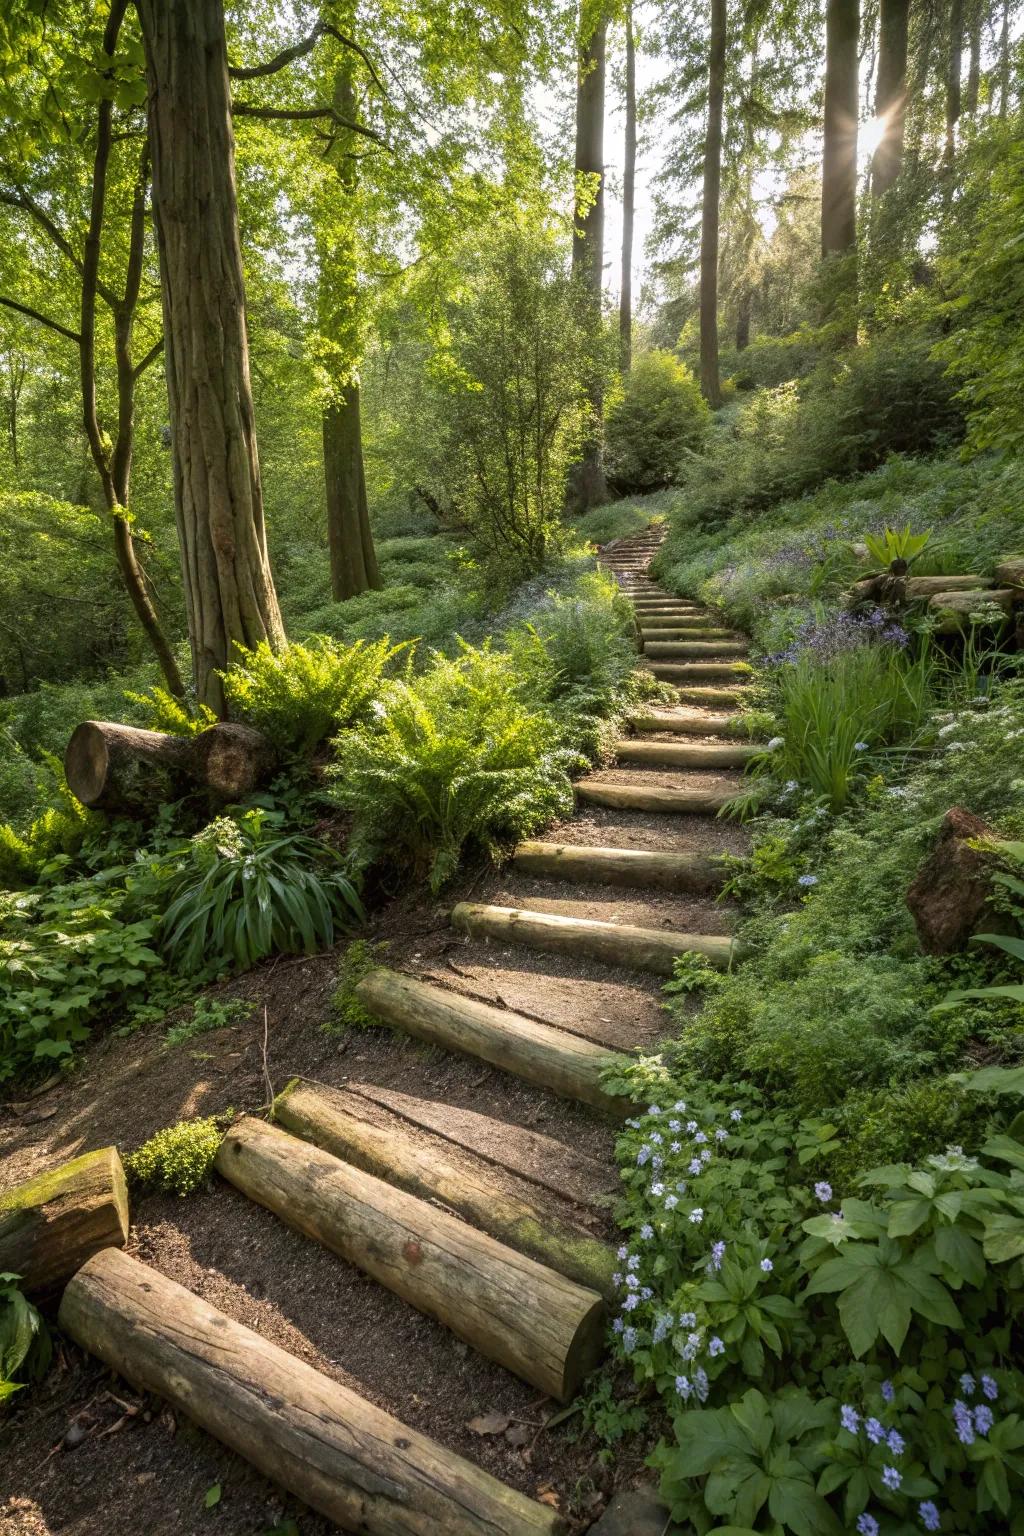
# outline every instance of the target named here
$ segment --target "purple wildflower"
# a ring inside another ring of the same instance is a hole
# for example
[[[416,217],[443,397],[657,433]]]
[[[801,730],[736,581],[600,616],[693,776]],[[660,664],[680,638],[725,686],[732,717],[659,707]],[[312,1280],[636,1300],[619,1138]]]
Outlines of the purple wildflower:
[[[931,1532],[940,1530],[941,1517],[936,1504],[930,1500],[925,1500],[918,1505],[918,1513],[925,1530]]]

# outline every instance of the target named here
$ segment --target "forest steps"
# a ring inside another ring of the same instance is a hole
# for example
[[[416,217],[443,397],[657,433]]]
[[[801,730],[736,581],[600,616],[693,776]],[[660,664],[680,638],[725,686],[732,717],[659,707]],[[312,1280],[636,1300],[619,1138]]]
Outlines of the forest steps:
[[[615,1180],[610,1134],[629,1106],[603,1088],[603,1075],[620,1051],[652,1045],[660,1029],[657,988],[683,952],[726,968],[735,957],[729,912],[716,901],[738,832],[713,818],[735,793],[755,747],[732,732],[746,674],[746,642],[698,606],[661,592],[645,574],[659,539],[651,532],[607,546],[599,558],[637,608],[637,644],[654,676],[676,685],[676,703],[640,709],[610,763],[578,782],[574,817],[516,850],[493,900],[457,902],[449,914],[460,962],[442,977],[377,966],[358,983],[355,996],[368,1015],[402,1035],[498,1072],[553,1102],[549,1123],[558,1127],[566,1099],[608,1126],[606,1163],[532,1127],[404,1092],[348,1081],[340,1088],[297,1079],[276,1097],[269,1122],[248,1115],[232,1123],[218,1154],[217,1172],[243,1194],[448,1329],[469,1348],[530,1384],[554,1403],[569,1402],[603,1352],[614,1265],[606,1208]],[[90,1258],[66,1288],[59,1318],[67,1334],[140,1388],[158,1393],[280,1485],[347,1530],[390,1536],[528,1536],[565,1529],[558,1510],[507,1485],[247,1328],[133,1257],[110,1247]],[[619,1026],[611,1017],[605,997],[619,998]]]

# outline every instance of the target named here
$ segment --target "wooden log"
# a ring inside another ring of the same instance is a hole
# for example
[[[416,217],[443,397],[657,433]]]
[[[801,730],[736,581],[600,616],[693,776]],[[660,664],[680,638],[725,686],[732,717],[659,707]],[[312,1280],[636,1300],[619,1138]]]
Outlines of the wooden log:
[[[660,643],[674,641],[708,641],[717,640],[730,641],[736,639],[736,632],[725,628],[690,627],[665,625],[648,627],[645,623],[639,628],[642,641]],[[650,645],[645,643],[645,649],[650,649]]]
[[[685,686],[676,683],[676,695],[678,702],[703,707],[729,707],[738,708],[744,704],[746,695],[740,688],[724,688],[708,686]]]
[[[740,742],[706,743],[691,743],[655,742],[626,738],[615,743],[615,754],[618,762],[642,765],[700,769],[714,767],[742,768],[764,749],[753,744]]]
[[[262,734],[240,724],[220,723],[191,737],[176,736],[112,722],[84,721],[73,732],[65,754],[65,770],[70,791],[88,808],[138,815],[199,789],[220,801],[243,798],[268,777],[276,764],[276,753]]]
[[[728,967],[733,953],[733,939],[727,935],[695,935],[483,904],[461,903],[452,910],[452,924],[473,937],[494,938],[509,944],[519,943],[549,952],[588,957],[609,965],[672,976],[675,957],[685,952],[701,954],[718,967]]]
[[[637,616],[638,625],[644,633],[658,631],[680,630],[689,633],[705,628],[714,620],[710,614],[698,613],[676,615],[671,613],[649,612],[644,611]]]
[[[508,1193],[490,1165],[467,1153],[457,1160],[403,1128],[394,1115],[386,1115],[386,1125],[373,1118],[371,1105],[354,1094],[296,1079],[274,1100],[273,1117],[278,1124],[379,1179],[383,1179],[424,1200],[436,1200],[490,1236],[613,1301],[617,1292],[611,1278],[616,1266],[614,1251],[581,1227],[572,1225],[537,1203]]]
[[[384,968],[374,969],[356,985],[356,995],[369,1012],[385,1022],[433,1045],[478,1058],[563,1097],[572,1099],[620,1119],[630,1111],[624,1100],[605,1093],[601,1083],[602,1073],[619,1059],[607,1049],[577,1035]]]
[[[670,732],[679,734],[705,736],[735,731],[739,716],[732,714],[715,714],[692,712],[681,710],[652,710],[631,716],[630,723],[634,730],[646,732]]]
[[[995,583],[1001,587],[1024,588],[1024,556],[1015,556],[1004,561],[995,569]]]
[[[606,847],[566,845],[537,841],[526,841],[517,846],[513,858],[514,866],[523,873],[599,884],[693,892],[711,892],[720,888],[724,880],[723,866],[719,860],[696,853],[676,853]]]
[[[904,580],[905,597],[909,600],[921,599],[948,592],[974,591],[994,586],[992,579],[971,575],[934,575],[936,576],[909,577]]]
[[[736,788],[732,786],[677,788],[655,784],[607,782],[598,780],[582,780],[575,786],[577,801],[609,808],[671,814],[715,815],[736,796]]]
[[[742,657],[748,653],[749,646],[746,641],[731,639],[712,639],[670,640],[664,641],[647,639],[644,643],[644,651],[654,659],[693,659],[725,657]]]
[[[156,1393],[271,1479],[346,1531],[375,1536],[555,1536],[562,1527],[553,1512],[513,1490],[241,1324],[140,1261],[115,1250],[106,1250],[85,1264],[65,1290],[59,1320],[63,1332],[142,1391]]]
[[[221,1176],[297,1230],[318,1241],[429,1316],[434,1317],[483,1354],[559,1401],[566,1401],[601,1357],[605,1310],[600,1296],[449,1214],[321,1149],[251,1117],[243,1117],[229,1127],[214,1164]]]
[[[0,1196],[0,1272],[16,1273],[25,1292],[45,1300],[53,1297],[76,1270],[100,1249],[125,1244],[129,1228],[129,1207],[124,1172],[116,1147],[110,1146],[83,1155],[14,1187]]]
[[[984,609],[999,610],[1002,615],[1008,617],[1019,594],[1011,588],[999,589],[956,591],[944,591],[933,596],[928,603],[928,612],[936,616],[936,628],[941,633],[954,633],[970,625],[970,615]]]
[[[673,663],[669,662],[651,661],[650,668],[655,676],[665,680],[683,682],[692,681],[724,681],[749,677],[751,670],[749,663],[738,661],[716,662],[710,661]]]

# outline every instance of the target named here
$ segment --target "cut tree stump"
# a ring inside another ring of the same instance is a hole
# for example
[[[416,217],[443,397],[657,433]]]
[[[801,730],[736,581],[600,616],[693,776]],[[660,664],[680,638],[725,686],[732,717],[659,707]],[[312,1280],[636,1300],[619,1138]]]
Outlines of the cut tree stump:
[[[492,1167],[465,1153],[457,1162],[433,1145],[397,1124],[395,1115],[374,1118],[372,1104],[354,1094],[296,1079],[274,1100],[274,1122],[379,1179],[383,1179],[424,1200],[436,1200],[491,1236],[613,1301],[616,1291],[611,1277],[616,1267],[614,1251],[582,1228],[568,1225],[542,1206],[508,1193]]]
[[[620,1059],[613,1053],[589,1040],[546,1024],[383,968],[376,968],[357,984],[355,993],[366,1009],[384,1022],[429,1043],[483,1060],[563,1097],[573,1099],[621,1119],[630,1112],[625,1100],[605,1093],[600,1083],[604,1070]]]
[[[452,924],[473,937],[497,939],[555,953],[583,956],[611,965],[672,976],[675,958],[685,952],[701,954],[716,966],[728,967],[733,954],[733,939],[727,935],[696,935],[606,922],[475,903],[461,903],[452,910]]]
[[[601,1357],[605,1310],[599,1295],[436,1207],[307,1142],[252,1117],[243,1117],[229,1127],[214,1164],[221,1176],[297,1230],[319,1242],[449,1329],[479,1351],[549,1395],[565,1402]]]
[[[59,1317],[63,1332],[142,1391],[154,1392],[277,1483],[348,1532],[376,1536],[555,1536],[562,1528],[554,1512],[516,1492],[254,1332],[143,1263],[120,1252],[107,1249],[81,1268],[65,1291]]]
[[[677,788],[639,782],[629,783],[583,780],[574,785],[578,801],[607,808],[673,814],[715,815],[734,799],[737,791],[735,786]]]
[[[88,808],[139,816],[200,789],[219,801],[242,799],[272,774],[277,755],[264,736],[244,725],[220,723],[188,738],[111,722],[85,721],[76,728],[65,752],[65,770],[69,789]]]
[[[129,1205],[123,1169],[116,1147],[111,1146],[84,1154],[49,1172],[40,1174],[0,1195],[0,1271],[18,1274],[23,1290],[44,1300],[52,1298],[83,1263],[103,1248],[124,1246],[129,1231]]]
[[[517,846],[513,858],[515,867],[525,873],[599,884],[691,892],[711,892],[720,888],[725,878],[720,861],[700,854],[659,852],[608,847],[567,845],[527,840]]]

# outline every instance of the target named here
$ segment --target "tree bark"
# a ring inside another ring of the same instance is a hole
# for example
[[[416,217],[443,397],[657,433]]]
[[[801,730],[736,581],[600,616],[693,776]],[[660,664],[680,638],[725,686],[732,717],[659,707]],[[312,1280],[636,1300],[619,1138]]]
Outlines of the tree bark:
[[[52,1298],[82,1265],[102,1248],[121,1247],[128,1239],[129,1211],[125,1177],[117,1149],[111,1146],[84,1154],[50,1172],[40,1174],[0,1195],[0,1272],[15,1273],[26,1293],[44,1299]]]
[[[1010,0],[1003,0],[1000,39],[999,68],[1000,95],[999,100],[999,117],[1004,120],[1008,114],[1011,76],[1010,43]]]
[[[821,249],[823,257],[847,254],[854,249],[856,236],[859,0],[827,0],[826,23],[826,53],[824,99],[824,137],[822,175]]]
[[[453,927],[474,937],[494,938],[506,944],[521,943],[544,951],[599,960],[604,963],[671,976],[677,956],[687,950],[704,955],[712,964],[728,967],[734,946],[730,937],[718,935],[688,935],[590,919],[576,919],[526,910],[463,902],[454,907],[451,917]],[[639,808],[664,809],[664,802],[657,799],[655,789],[636,793],[653,797]],[[691,809],[699,813],[708,807],[694,791]],[[595,804],[622,805],[622,799],[609,797]],[[627,786],[616,785],[603,788],[627,793]],[[661,790],[661,795],[686,794],[680,791]]]
[[[595,0],[583,0],[581,7],[576,114],[575,167],[577,183],[586,178],[588,202],[583,216],[575,219],[571,267],[584,305],[589,339],[595,355],[587,384],[592,418],[581,461],[575,472],[574,500],[580,512],[608,500],[602,460],[601,429],[603,410],[603,391],[600,366],[597,359],[602,321],[605,180],[604,173],[604,124],[606,56],[606,21],[602,9],[595,20],[592,15]]]
[[[956,147],[956,131],[962,110],[962,61],[964,30],[964,0],[950,0],[947,63],[945,97],[945,143],[944,162],[947,170],[951,168],[954,160]]]
[[[707,126],[704,155],[700,263],[699,319],[700,325],[700,379],[702,391],[711,408],[718,409],[722,400],[719,367],[718,312],[718,278],[721,172],[725,76],[727,13],[727,0],[711,0],[710,13],[711,24],[709,50]]]
[[[510,1488],[239,1323],[147,1265],[116,1250],[106,1250],[83,1267],[66,1288],[58,1319],[63,1332],[141,1390],[157,1394],[255,1467],[347,1532],[378,1536],[553,1536],[564,1527],[554,1512]]]
[[[982,0],[970,0],[969,45],[969,65],[964,97],[964,110],[968,116],[974,117],[978,110],[980,94],[983,17],[983,7]]]
[[[622,253],[619,316],[620,371],[627,374],[631,366],[632,342],[632,265],[635,215],[635,178],[637,143],[636,106],[635,42],[632,0],[627,0],[625,19],[625,123],[622,220]]]
[[[155,219],[160,260],[176,511],[197,698],[223,717],[226,702],[219,672],[231,662],[233,646],[284,645],[285,635],[268,557],[249,368],[243,274],[239,237],[223,8],[220,0],[136,0],[142,25],[149,81],[149,116]]]
[[[870,186],[872,197],[878,199],[897,181],[902,167],[904,147],[907,80],[908,37],[910,0],[881,0],[879,31],[879,56],[874,109],[876,118],[884,125],[872,160]]]
[[[221,723],[193,736],[178,736],[110,722],[85,721],[76,728],[65,752],[65,771],[69,788],[86,807],[141,816],[200,788],[219,801],[239,800],[269,778],[276,764],[276,755],[264,736],[241,724]]]
[[[229,1127],[214,1165],[221,1176],[299,1231],[322,1244],[455,1333],[474,1348],[557,1400],[567,1401],[602,1356],[604,1309],[600,1296],[421,1199],[261,1120],[246,1116]]]
[[[748,347],[750,340],[753,300],[753,296],[749,288],[744,288],[739,298],[736,319],[735,346],[739,353]]]

